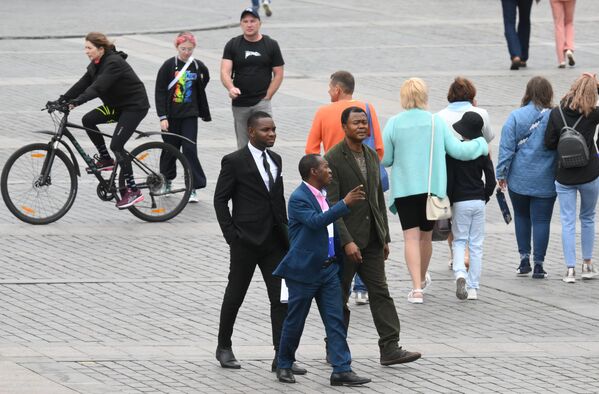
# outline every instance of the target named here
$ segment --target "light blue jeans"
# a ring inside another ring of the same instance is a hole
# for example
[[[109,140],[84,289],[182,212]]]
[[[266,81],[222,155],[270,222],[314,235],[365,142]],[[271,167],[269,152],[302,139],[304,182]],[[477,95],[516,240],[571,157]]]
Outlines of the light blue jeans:
[[[556,181],[555,183],[560,209],[560,218],[562,226],[562,244],[565,261],[568,268],[573,268],[576,264],[576,208],[577,192],[580,193],[581,200],[579,217],[581,224],[581,233],[582,259],[591,259],[593,252],[595,233],[595,207],[598,199],[599,191],[599,178],[594,179],[596,180],[584,184],[572,185],[564,185]]]
[[[453,267],[454,275],[456,279],[460,277],[466,278],[467,287],[470,288],[478,289],[481,275],[484,234],[485,212],[485,202],[482,200],[470,200],[453,203],[452,212],[452,231],[454,238],[452,243],[453,257]],[[467,242],[470,254],[470,265],[469,270],[466,270],[464,259],[465,249]]]

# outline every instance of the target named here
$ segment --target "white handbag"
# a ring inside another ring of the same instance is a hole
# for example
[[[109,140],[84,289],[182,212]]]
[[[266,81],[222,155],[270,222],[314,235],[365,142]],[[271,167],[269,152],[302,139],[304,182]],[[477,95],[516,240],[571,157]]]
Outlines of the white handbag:
[[[428,185],[426,211],[427,219],[433,221],[451,218],[451,209],[449,197],[440,198],[431,194],[431,183],[432,169],[434,146],[435,125],[434,114],[432,117],[432,130],[430,154],[429,166]]]

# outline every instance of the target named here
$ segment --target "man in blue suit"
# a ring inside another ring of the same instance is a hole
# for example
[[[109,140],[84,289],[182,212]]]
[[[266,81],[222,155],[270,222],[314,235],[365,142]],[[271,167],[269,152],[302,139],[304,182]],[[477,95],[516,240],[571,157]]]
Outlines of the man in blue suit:
[[[327,333],[330,360],[334,369],[329,382],[334,386],[351,386],[369,383],[371,379],[359,377],[351,369],[351,355],[346,341],[347,331],[344,324],[342,303],[343,297],[340,284],[340,251],[334,228],[334,222],[351,211],[348,207],[366,198],[362,185],[357,186],[335,205],[329,208],[324,188],[332,182],[332,174],[327,162],[319,155],[312,154],[304,156],[300,161],[299,170],[303,182],[291,195],[288,205],[290,249],[272,275],[284,278],[288,288],[288,312],[283,325],[278,356],[277,378],[283,383],[296,383],[292,367],[308,313],[315,298]]]

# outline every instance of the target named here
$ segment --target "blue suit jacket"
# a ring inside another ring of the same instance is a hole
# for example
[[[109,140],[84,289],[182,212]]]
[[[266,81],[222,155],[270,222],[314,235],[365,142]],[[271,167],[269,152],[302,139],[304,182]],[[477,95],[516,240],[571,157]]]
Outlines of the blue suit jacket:
[[[320,275],[323,263],[328,257],[328,235],[327,226],[351,211],[345,204],[342,199],[327,211],[323,213],[317,200],[308,187],[303,182],[290,196],[288,206],[290,249],[273,273],[274,276],[285,278],[304,283],[313,283]],[[339,248],[338,237],[335,230],[336,255],[339,260],[341,256]]]

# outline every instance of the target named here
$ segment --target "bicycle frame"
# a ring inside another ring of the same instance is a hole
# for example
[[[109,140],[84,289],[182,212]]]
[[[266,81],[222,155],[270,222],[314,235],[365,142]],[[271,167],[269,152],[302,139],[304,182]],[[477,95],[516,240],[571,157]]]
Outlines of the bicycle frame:
[[[44,161],[41,172],[41,175],[37,182],[39,186],[47,185],[50,180],[50,173],[58,144],[63,145],[69,153],[73,162],[77,176],[81,176],[78,163],[74,153],[67,143],[63,142],[63,137],[67,137],[75,149],[83,159],[89,168],[89,173],[94,174],[104,190],[110,193],[116,193],[116,177],[118,166],[117,161],[110,177],[107,181],[96,167],[93,159],[88,155],[68,128],[78,129],[99,134],[112,139],[112,135],[69,122],[68,120],[69,110],[59,111],[64,114],[56,131],[57,132],[45,131],[37,131],[35,132],[53,135],[48,145],[48,155]],[[185,137],[176,134],[165,132],[143,132],[135,130],[138,135],[137,139],[154,135],[170,135],[178,137],[194,144],[194,142]],[[133,156],[127,151],[125,151],[132,163],[134,163],[147,174],[154,173],[147,165]],[[148,185],[139,184],[142,188]]]

